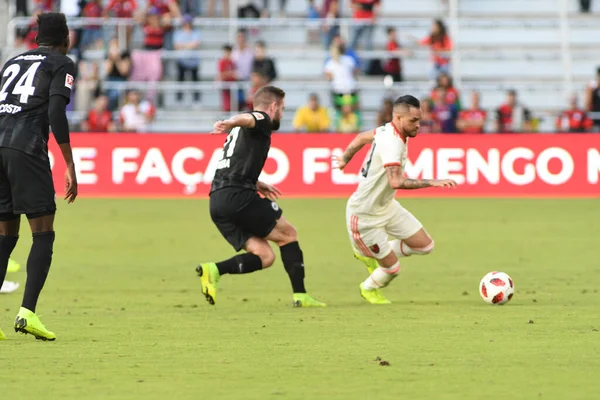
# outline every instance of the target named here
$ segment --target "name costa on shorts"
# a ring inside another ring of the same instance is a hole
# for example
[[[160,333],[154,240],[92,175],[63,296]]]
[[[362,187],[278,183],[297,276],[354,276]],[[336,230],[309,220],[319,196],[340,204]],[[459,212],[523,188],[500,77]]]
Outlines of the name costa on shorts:
[[[0,106],[0,113],[14,114],[19,112],[22,110],[21,106],[17,106],[10,104],[3,104],[1,105]]]

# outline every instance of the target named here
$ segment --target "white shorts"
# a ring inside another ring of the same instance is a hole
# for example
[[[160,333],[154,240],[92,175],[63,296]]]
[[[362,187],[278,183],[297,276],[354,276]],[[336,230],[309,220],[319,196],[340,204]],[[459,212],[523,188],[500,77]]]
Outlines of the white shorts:
[[[379,216],[359,214],[353,212],[352,207],[348,206],[346,214],[348,231],[351,242],[356,252],[361,255],[378,259],[384,259],[392,250],[388,242],[390,237],[401,240],[409,238],[419,231],[424,226],[409,211],[404,208],[395,200],[386,212]]]

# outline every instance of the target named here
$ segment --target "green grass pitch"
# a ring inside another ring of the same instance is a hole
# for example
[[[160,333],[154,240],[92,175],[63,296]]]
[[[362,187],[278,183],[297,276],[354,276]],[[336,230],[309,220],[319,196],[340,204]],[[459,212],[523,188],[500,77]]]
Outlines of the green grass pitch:
[[[38,309],[48,327],[59,335],[55,343],[44,343],[12,332],[12,322],[20,304],[21,293],[0,296],[0,326],[10,339],[0,343],[0,392],[3,398],[21,393],[32,399],[245,399],[345,399],[587,399],[598,399],[600,390],[600,313],[599,200],[413,199],[401,202],[421,220],[436,241],[436,250],[430,256],[405,259],[400,277],[385,291],[394,304],[387,306],[370,306],[359,297],[358,283],[365,278],[365,268],[352,258],[344,223],[345,200],[281,200],[284,215],[297,226],[306,260],[308,292],[329,304],[327,309],[292,309],[289,281],[279,260],[272,268],[249,275],[223,277],[217,306],[211,308],[200,293],[194,267],[198,262],[228,258],[233,252],[211,224],[205,200],[80,200],[70,207],[62,206],[58,215],[54,264]],[[485,272],[503,270],[514,278],[517,293],[508,305],[497,307],[486,305],[478,296],[478,283]],[[30,242],[26,221],[14,256],[24,264]],[[24,270],[7,277],[24,283]],[[391,365],[381,367],[378,357]]]

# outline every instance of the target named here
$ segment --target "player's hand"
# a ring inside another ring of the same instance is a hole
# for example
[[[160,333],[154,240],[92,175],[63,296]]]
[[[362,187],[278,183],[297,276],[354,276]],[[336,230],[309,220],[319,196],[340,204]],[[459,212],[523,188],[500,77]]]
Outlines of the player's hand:
[[[456,187],[458,185],[457,184],[454,180],[450,179],[442,179],[440,180],[433,180],[432,183],[432,187],[440,187],[452,189]]]
[[[65,200],[67,200],[69,204],[74,202],[76,197],[78,193],[78,187],[76,175],[74,166],[72,165],[67,167],[65,174]]]
[[[333,155],[332,158],[332,165],[334,169],[338,169],[343,170],[347,164],[344,160],[343,157],[344,156]]]
[[[258,182],[257,187],[258,190],[260,194],[261,194],[268,199],[272,201],[274,201],[279,198],[280,195],[281,197],[281,192],[274,186],[267,184],[263,182]]]
[[[212,133],[210,134],[225,134],[229,133],[229,126],[223,121],[218,121],[214,124]]]

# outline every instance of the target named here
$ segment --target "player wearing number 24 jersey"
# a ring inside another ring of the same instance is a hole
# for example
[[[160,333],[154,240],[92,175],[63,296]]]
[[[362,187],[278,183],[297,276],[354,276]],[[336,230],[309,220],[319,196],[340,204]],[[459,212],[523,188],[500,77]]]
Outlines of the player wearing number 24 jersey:
[[[451,180],[408,179],[404,176],[409,140],[417,135],[421,118],[420,101],[414,97],[409,95],[398,98],[394,103],[392,122],[371,131],[360,133],[349,145],[342,157],[333,157],[341,170],[363,146],[371,143],[371,147],[361,171],[361,179],[358,187],[347,203],[347,228],[356,257],[365,263],[371,275],[359,286],[362,297],[372,304],[385,304],[390,303],[383,295],[380,290],[388,285],[400,272],[399,257],[407,257],[413,254],[428,254],[434,249],[434,242],[417,219],[395,200],[396,189],[417,189],[431,187],[443,187],[454,188],[457,183]],[[389,236],[395,239],[388,241]]]
[[[213,306],[216,302],[217,284],[222,274],[246,274],[271,266],[275,260],[275,255],[268,241],[272,241],[279,246],[283,263],[292,283],[294,305],[300,307],[321,307],[326,306],[306,294],[304,283],[304,270],[303,255],[298,243],[296,230],[282,215],[282,211],[274,200],[281,194],[274,186],[258,181],[270,149],[272,131],[278,129],[283,115],[285,92],[275,86],[266,86],[259,89],[254,96],[254,111],[237,115],[227,120],[215,123],[213,133],[228,133],[223,150],[223,157],[218,163],[210,194],[210,210],[211,218],[222,235],[234,248],[236,252],[245,249],[245,253],[217,263],[205,263],[198,266],[196,270],[201,279],[201,289],[207,300]]]
[[[69,48],[69,31],[64,14],[46,13],[38,16],[38,34],[36,38],[39,48],[24,53],[7,61],[0,74],[0,281],[4,280],[10,255],[18,240],[21,214],[27,215],[33,237],[33,241],[27,263],[27,280],[22,304],[14,324],[15,331],[34,335],[37,339],[54,340],[56,335],[46,329],[35,313],[38,298],[46,280],[51,265],[55,235],[53,225],[56,208],[54,187],[48,154],[49,124],[61,150],[67,167],[65,177],[65,198],[70,204],[77,197],[77,184],[69,137],[69,128],[66,116],[66,107],[69,102],[74,84],[75,65],[66,55]]]

